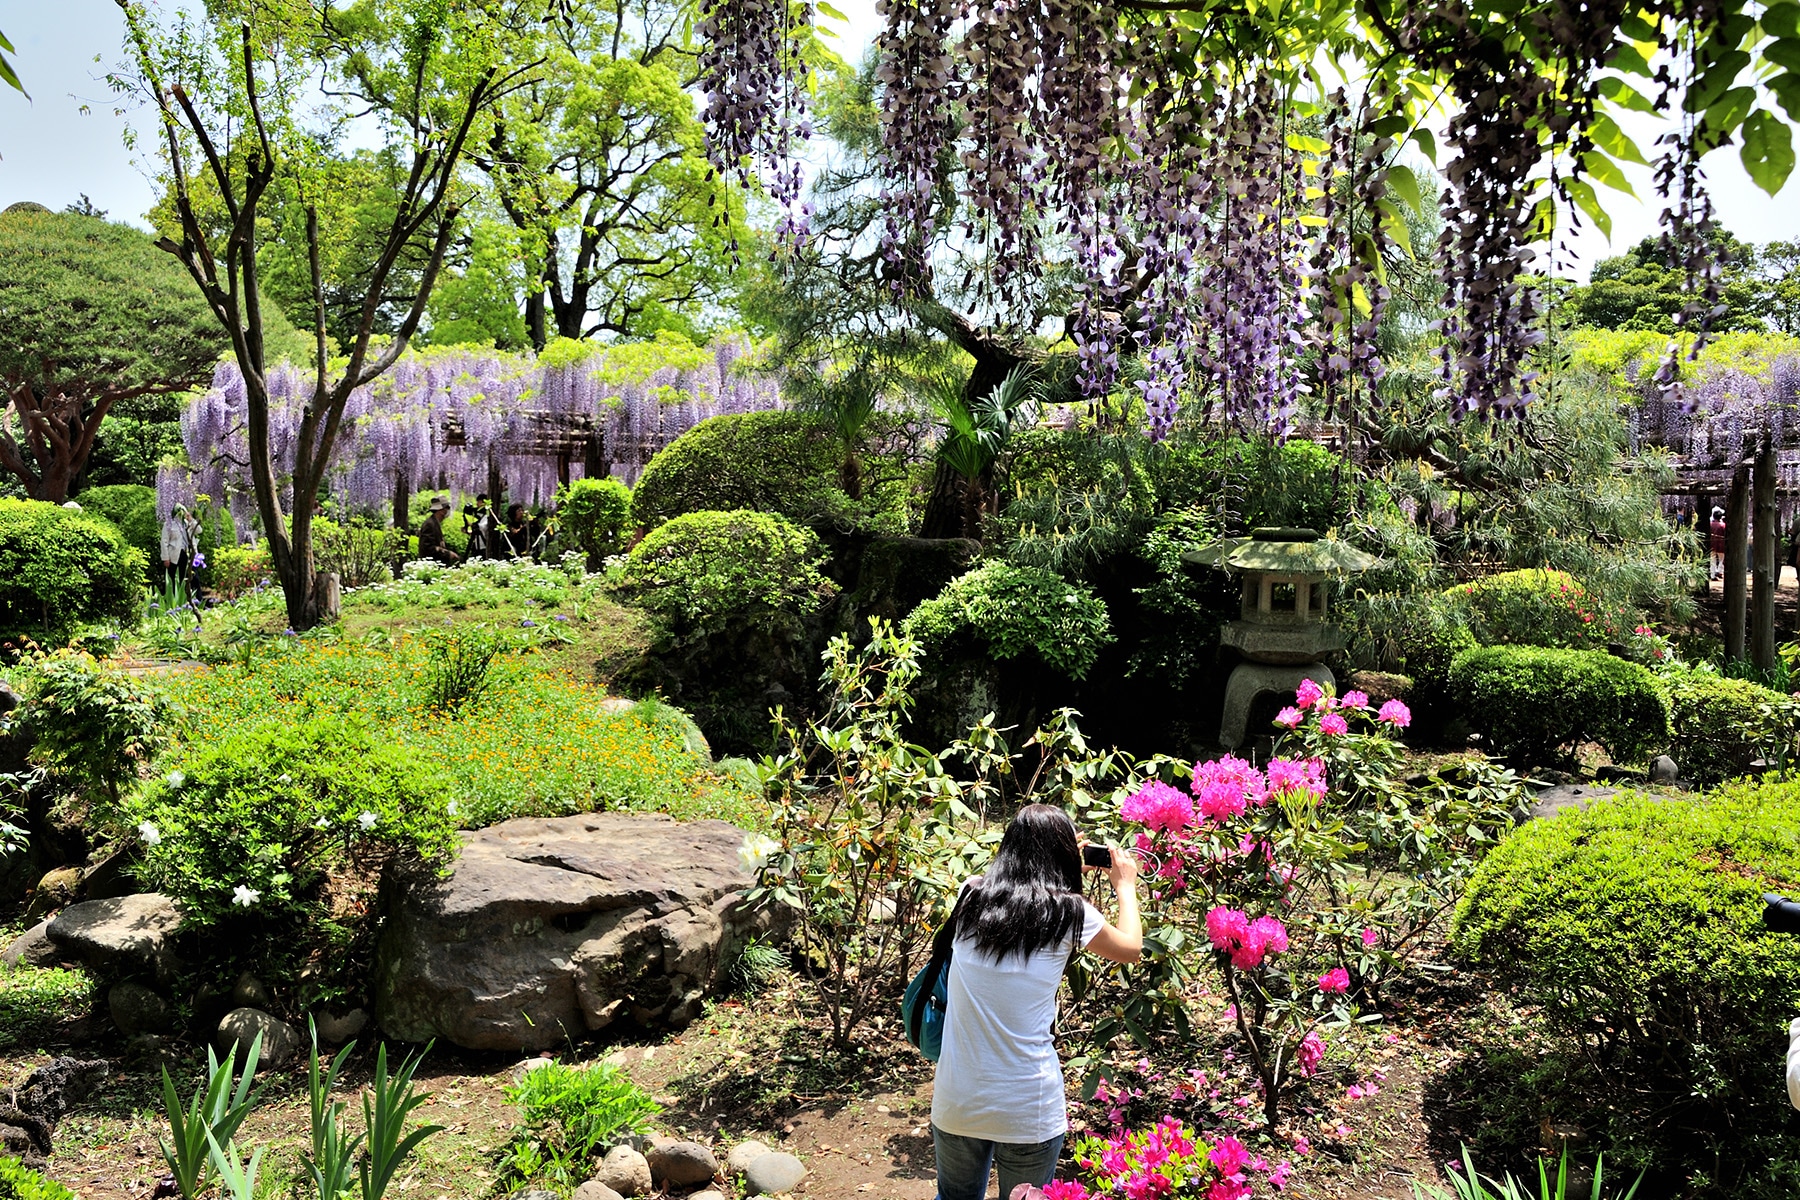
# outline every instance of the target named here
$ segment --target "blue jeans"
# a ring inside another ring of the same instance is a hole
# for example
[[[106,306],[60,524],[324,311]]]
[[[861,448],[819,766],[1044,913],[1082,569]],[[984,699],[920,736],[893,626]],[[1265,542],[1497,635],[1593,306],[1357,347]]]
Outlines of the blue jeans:
[[[1042,1188],[1053,1179],[1064,1140],[1064,1134],[1035,1145],[997,1142],[946,1133],[933,1125],[932,1130],[936,1163],[938,1200],[985,1200],[990,1166],[998,1167],[1001,1200],[1009,1200],[1012,1191],[1022,1183]]]

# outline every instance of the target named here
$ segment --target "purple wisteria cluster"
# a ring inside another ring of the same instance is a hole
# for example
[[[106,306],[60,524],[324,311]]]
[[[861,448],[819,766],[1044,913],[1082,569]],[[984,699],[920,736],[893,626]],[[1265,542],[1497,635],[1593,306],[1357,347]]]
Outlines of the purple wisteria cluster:
[[[1653,380],[1646,384],[1647,397],[1633,410],[1637,437],[1679,451],[1695,463],[1733,466],[1754,452],[1766,433],[1778,448],[1800,439],[1800,355],[1787,354],[1775,360],[1758,374],[1737,366],[1701,365],[1694,378],[1678,388],[1663,387]]]
[[[766,373],[741,369],[744,343],[726,338],[712,345],[702,357],[652,366],[603,351],[547,365],[530,356],[460,350],[410,353],[377,381],[352,393],[327,475],[332,498],[358,512],[386,512],[397,493],[444,489],[467,495],[487,489],[490,467],[499,472],[512,500],[539,505],[555,495],[567,446],[589,436],[598,437],[599,458],[628,483],[634,481],[652,455],[709,416],[781,407],[779,385]],[[241,535],[252,527],[255,509],[249,465],[244,382],[234,363],[220,366],[211,388],[194,396],[180,416],[188,464],[164,464],[158,471],[159,515],[203,493],[226,504]],[[290,474],[302,409],[312,393],[306,374],[284,364],[270,370],[269,451],[282,481]],[[571,479],[583,476],[587,458],[574,453],[566,466]]]
[[[753,174],[759,174],[782,213],[776,232],[778,243],[799,247],[809,238],[811,206],[801,200],[804,179],[799,147],[812,135],[803,51],[811,32],[812,6],[783,0],[715,0],[704,8],[699,26],[699,85],[703,91],[709,157],[715,168],[750,188]],[[730,244],[734,254],[738,244],[733,230]]]

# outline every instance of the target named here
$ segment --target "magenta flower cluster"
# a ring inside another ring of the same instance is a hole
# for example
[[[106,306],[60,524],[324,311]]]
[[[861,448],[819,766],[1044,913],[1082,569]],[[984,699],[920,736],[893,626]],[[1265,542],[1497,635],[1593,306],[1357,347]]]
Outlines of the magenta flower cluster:
[[[1261,964],[1267,955],[1287,952],[1289,944],[1288,932],[1280,920],[1271,916],[1262,916],[1252,920],[1241,910],[1220,905],[1209,910],[1205,918],[1209,940],[1216,949],[1229,953],[1233,965],[1241,970],[1253,969]]]

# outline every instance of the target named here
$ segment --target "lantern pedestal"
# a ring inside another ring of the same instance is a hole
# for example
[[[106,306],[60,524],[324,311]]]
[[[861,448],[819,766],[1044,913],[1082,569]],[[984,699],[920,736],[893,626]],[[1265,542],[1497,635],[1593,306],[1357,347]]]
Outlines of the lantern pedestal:
[[[1323,687],[1335,688],[1335,675],[1325,664],[1316,662],[1297,665],[1280,665],[1245,661],[1234,669],[1228,681],[1220,730],[1220,745],[1227,750],[1236,750],[1244,741],[1251,708],[1258,696],[1271,692],[1293,693],[1303,680],[1311,679]]]

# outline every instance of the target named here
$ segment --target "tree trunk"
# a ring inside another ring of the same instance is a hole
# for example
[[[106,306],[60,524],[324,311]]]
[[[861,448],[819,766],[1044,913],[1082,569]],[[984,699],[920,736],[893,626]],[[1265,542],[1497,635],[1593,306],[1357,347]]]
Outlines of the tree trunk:
[[[1739,661],[1745,658],[1747,544],[1746,537],[1749,513],[1749,473],[1747,464],[1739,463],[1734,472],[1727,499],[1725,545],[1722,583],[1724,602],[1724,652],[1727,663]]]
[[[1759,670],[1772,671],[1777,663],[1775,625],[1775,592],[1779,578],[1781,533],[1777,526],[1777,457],[1772,438],[1767,431],[1754,461],[1753,476],[1753,535],[1752,558],[1753,586],[1750,619],[1750,659]]]
[[[946,463],[940,459],[935,466],[931,490],[921,521],[920,536],[926,538],[952,538],[964,536],[964,491],[962,477]]]
[[[603,436],[597,428],[584,442],[583,468],[585,478],[598,479],[609,477],[611,473],[611,463],[605,454],[603,446]]]
[[[402,534],[410,533],[410,492],[404,475],[396,474],[392,511],[393,527]]]

